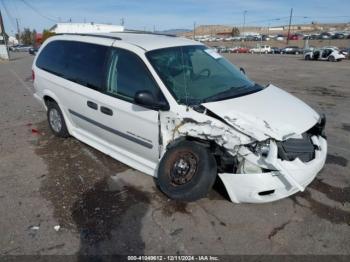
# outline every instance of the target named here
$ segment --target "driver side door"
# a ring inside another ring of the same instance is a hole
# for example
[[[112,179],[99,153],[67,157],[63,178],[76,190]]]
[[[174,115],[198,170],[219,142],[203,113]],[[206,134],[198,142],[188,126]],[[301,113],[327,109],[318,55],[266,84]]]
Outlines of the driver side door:
[[[138,161],[150,169],[148,171],[141,168],[144,172],[152,175],[151,170],[156,168],[159,158],[159,140],[158,111],[145,108],[134,103],[135,92],[148,90],[156,97],[163,97],[159,88],[143,61],[134,53],[127,50],[113,47],[111,49],[107,67],[106,86],[104,93],[104,99],[99,104],[101,120],[102,124],[110,128],[109,132],[102,132],[103,139],[116,146],[120,149],[121,153],[128,157],[133,161]]]

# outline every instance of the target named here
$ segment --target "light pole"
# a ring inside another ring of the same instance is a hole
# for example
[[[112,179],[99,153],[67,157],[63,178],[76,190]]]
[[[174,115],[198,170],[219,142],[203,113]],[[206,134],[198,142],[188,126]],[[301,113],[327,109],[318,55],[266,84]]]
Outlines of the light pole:
[[[242,34],[244,38],[245,28],[245,24],[246,18],[247,10],[244,10],[243,15],[243,23]]]

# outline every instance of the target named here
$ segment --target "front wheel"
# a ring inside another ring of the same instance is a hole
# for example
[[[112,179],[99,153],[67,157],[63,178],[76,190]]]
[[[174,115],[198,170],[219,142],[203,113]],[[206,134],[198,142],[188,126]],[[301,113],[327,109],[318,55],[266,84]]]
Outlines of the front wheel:
[[[194,201],[206,196],[209,191],[212,187],[215,181],[217,173],[217,168],[216,161],[214,157],[207,148],[195,142],[183,141],[168,150],[164,155],[160,163],[158,171],[158,185],[163,193],[172,199],[182,201]]]

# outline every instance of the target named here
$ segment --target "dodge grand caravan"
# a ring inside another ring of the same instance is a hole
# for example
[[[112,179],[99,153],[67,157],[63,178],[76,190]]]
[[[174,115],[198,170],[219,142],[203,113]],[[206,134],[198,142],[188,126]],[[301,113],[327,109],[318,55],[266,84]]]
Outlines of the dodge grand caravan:
[[[130,166],[156,178],[159,188],[170,198],[185,201],[191,201],[204,197],[211,188],[217,176],[222,180],[231,200],[236,203],[245,202],[261,203],[281,199],[304,189],[324,166],[327,152],[327,143],[324,131],[325,119],[299,99],[271,84],[265,87],[254,82],[222,56],[198,42],[177,37],[152,34],[124,32],[100,35],[59,35],[49,38],[41,47],[33,63],[35,97],[42,102],[47,110],[48,123],[53,133],[59,137],[72,136]]]

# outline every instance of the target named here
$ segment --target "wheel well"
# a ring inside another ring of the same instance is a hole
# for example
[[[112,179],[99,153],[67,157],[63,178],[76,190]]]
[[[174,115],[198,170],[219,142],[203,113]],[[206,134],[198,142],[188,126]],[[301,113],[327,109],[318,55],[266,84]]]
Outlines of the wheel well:
[[[219,172],[228,172],[232,173],[236,168],[238,165],[237,159],[236,157],[229,154],[225,148],[215,143],[215,141],[209,140],[204,140],[199,138],[188,136],[184,136],[176,139],[167,145],[167,150],[178,145],[180,142],[185,141],[190,141],[199,144],[204,147],[208,149],[213,155],[217,163],[218,171]]]
[[[52,102],[53,103],[57,103],[54,99],[49,96],[45,95],[47,96],[44,96],[44,100],[46,107],[48,104],[48,103]]]

